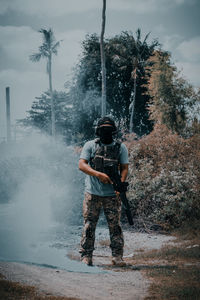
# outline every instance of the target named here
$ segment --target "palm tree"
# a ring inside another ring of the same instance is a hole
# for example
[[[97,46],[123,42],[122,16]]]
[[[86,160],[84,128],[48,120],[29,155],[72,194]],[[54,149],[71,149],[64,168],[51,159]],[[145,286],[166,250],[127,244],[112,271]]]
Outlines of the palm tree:
[[[131,65],[132,70],[131,74],[131,78],[133,81],[133,91],[131,95],[131,101],[129,109],[130,109],[130,115],[129,132],[132,133],[133,131],[133,122],[135,107],[138,75],[144,73],[145,66],[147,65],[147,60],[153,53],[155,47],[159,45],[158,41],[154,40],[149,46],[146,42],[148,38],[150,33],[146,35],[143,41],[141,41],[141,30],[137,28],[136,35],[136,40],[132,35],[127,32],[123,32],[123,36],[119,44],[119,39],[116,44],[114,39],[113,42],[113,46],[112,51],[114,51],[114,57],[113,55],[114,60],[118,63],[119,67],[123,69],[127,68]]]
[[[57,49],[60,44],[60,41],[56,42],[52,29],[47,30],[45,29],[40,29],[39,31],[42,35],[43,41],[42,45],[39,48],[39,52],[34,54],[30,55],[30,60],[34,62],[38,62],[41,58],[45,58],[47,61],[47,71],[49,79],[49,87],[51,102],[51,133],[54,138],[55,136],[55,116],[54,101],[53,97],[52,78],[52,56],[53,54],[57,55]]]
[[[102,24],[100,41],[100,45],[101,61],[102,80],[102,98],[101,113],[102,117],[105,116],[106,112],[106,74],[105,59],[104,42],[105,25],[106,17],[106,0],[103,0],[102,18]]]

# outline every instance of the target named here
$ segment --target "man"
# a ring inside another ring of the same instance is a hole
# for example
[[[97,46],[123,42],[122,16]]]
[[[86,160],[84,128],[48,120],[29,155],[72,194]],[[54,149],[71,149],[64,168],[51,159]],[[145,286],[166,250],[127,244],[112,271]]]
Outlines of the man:
[[[80,252],[81,254],[81,260],[88,265],[92,265],[92,256],[94,248],[95,236],[95,231],[101,208],[102,206],[108,224],[110,236],[110,246],[112,253],[112,265],[125,265],[123,258],[123,250],[124,242],[123,235],[120,223],[121,207],[121,201],[117,192],[114,191],[110,177],[106,174],[98,167],[96,162],[104,160],[105,158],[110,159],[110,158],[118,164],[122,182],[125,182],[128,172],[128,151],[125,144],[115,141],[113,136],[118,132],[114,120],[109,117],[103,117],[98,122],[96,130],[96,135],[100,138],[86,142],[81,153],[79,163],[79,169],[87,174],[86,179],[85,192],[85,196],[83,204],[83,208],[84,226],[82,235]]]

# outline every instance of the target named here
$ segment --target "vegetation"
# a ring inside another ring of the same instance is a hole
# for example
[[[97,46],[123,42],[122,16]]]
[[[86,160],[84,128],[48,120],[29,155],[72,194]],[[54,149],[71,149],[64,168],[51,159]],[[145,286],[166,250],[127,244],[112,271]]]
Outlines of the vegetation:
[[[145,71],[144,66],[158,44],[157,40],[147,45],[147,35],[142,43],[141,40],[141,33],[138,29],[136,39],[132,33],[124,32],[112,38],[105,40],[106,71],[107,101],[107,114],[111,114],[121,126],[122,123],[128,132],[129,129],[131,114],[133,118],[133,108],[130,115],[130,106],[133,101],[134,90],[136,93],[136,83],[137,85],[137,93],[134,97],[135,101],[134,109],[134,117],[131,127],[137,135],[142,135],[148,133],[152,130],[152,123],[149,119],[147,105],[150,98],[149,95],[145,94],[146,89],[144,85],[148,80],[144,77]],[[100,116],[100,108],[99,99],[101,95],[101,67],[99,37],[95,34],[87,35],[83,43],[83,53],[80,62],[77,66],[72,86],[70,90],[70,95],[73,99],[75,116],[78,108],[81,120],[81,124],[77,124],[78,117],[74,122],[79,129],[79,131],[84,137],[88,138],[87,132],[84,131],[85,123],[91,127],[95,119]],[[92,93],[96,95],[88,108],[83,113],[84,119],[80,111],[80,105],[84,108],[84,103],[88,97],[88,93]],[[135,78],[137,72],[137,83]],[[89,118],[91,123],[87,123]],[[134,60],[137,56],[137,62]]]
[[[200,121],[199,117],[200,97],[200,90],[196,89],[183,78],[179,74],[171,61],[171,55],[167,52],[158,48],[159,44],[157,39],[150,43],[148,41],[149,33],[143,39],[139,28],[135,36],[130,32],[125,31],[104,41],[104,48],[106,59],[106,78],[107,112],[113,116],[122,130],[123,137],[129,149],[130,159],[129,190],[129,198],[135,219],[140,218],[143,223],[148,222],[155,223],[166,229],[177,228],[190,221],[200,219],[199,189],[200,173]],[[81,144],[85,141],[94,137],[94,121],[101,116],[101,88],[102,84],[100,42],[97,34],[87,35],[82,44],[82,55],[74,71],[74,76],[71,83],[66,83],[67,93],[54,91],[56,128],[56,133],[64,136],[65,141],[69,143]],[[27,118],[23,120],[23,124],[37,127],[50,134],[51,110],[50,102],[51,96],[50,90],[35,99]],[[40,51],[38,58],[42,57],[42,51]],[[53,43],[56,49],[58,45]]]
[[[78,298],[55,296],[43,293],[37,291],[35,287],[31,286],[23,285],[19,283],[15,282],[13,282],[6,280],[0,273],[0,299],[19,300],[25,299],[34,300],[78,300]]]
[[[197,91],[183,78],[179,74],[175,66],[171,62],[171,58],[169,52],[159,51],[155,51],[153,56],[150,56],[148,70],[151,74],[148,80],[147,88],[147,92],[151,99],[149,106],[150,119],[159,124],[164,124],[174,133],[187,137],[194,133],[191,129],[192,125],[195,121],[198,102],[200,104],[200,98],[199,91]],[[193,112],[191,115],[191,109]]]
[[[126,142],[130,152],[129,195],[135,217],[139,217],[161,225],[167,229],[175,227],[180,227],[185,221],[189,222],[195,219],[200,220],[200,211],[199,194],[200,188],[199,184],[200,180],[200,134],[187,139],[182,138],[178,134],[174,134],[164,125],[156,125],[154,130],[148,135],[137,141],[132,141]]]
[[[152,56],[155,49],[159,44],[157,40],[153,41],[150,45],[147,42],[149,34],[146,35],[143,41],[141,41],[141,31],[139,28],[136,32],[136,38],[131,34],[127,32],[123,32],[120,36],[116,36],[112,38],[109,46],[112,53],[112,58],[118,65],[119,69],[123,70],[123,69],[129,72],[131,71],[130,75],[130,79],[133,83],[133,89],[131,92],[131,96],[129,108],[130,112],[129,133],[136,132],[134,126],[135,111],[140,104],[137,100],[136,96],[137,94],[137,86],[141,84],[139,81],[145,74],[145,66],[149,65],[149,58]]]
[[[33,127],[37,128],[50,135],[51,135],[52,124],[51,123],[51,95],[49,91],[43,93],[40,97],[36,97],[36,100],[32,104],[31,108],[28,112],[27,119],[19,120],[18,123],[23,125],[27,127]],[[56,130],[55,134],[58,134],[64,137],[64,142],[71,142],[72,138],[72,107],[71,100],[68,94],[64,92],[60,92],[54,91],[53,96],[55,104],[54,106],[55,116],[55,126]]]
[[[30,59],[34,62],[38,62],[41,58],[45,58],[47,61],[47,71],[49,78],[49,91],[51,99],[51,133],[54,137],[55,135],[55,120],[54,101],[53,95],[52,80],[52,56],[53,54],[57,54],[57,49],[60,44],[60,41],[56,42],[52,29],[47,30],[45,29],[40,29],[39,31],[42,35],[43,39],[43,43],[42,44],[39,48],[39,52],[34,54],[30,55]]]

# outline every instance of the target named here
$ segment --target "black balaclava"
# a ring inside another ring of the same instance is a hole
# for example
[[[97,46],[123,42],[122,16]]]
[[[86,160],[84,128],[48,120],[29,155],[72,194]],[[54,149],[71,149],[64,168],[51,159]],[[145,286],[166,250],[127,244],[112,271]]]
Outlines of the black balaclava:
[[[98,121],[96,134],[100,137],[100,141],[104,144],[111,144],[113,141],[113,133],[114,135],[117,131],[117,129],[114,120],[112,118],[108,117],[105,116]]]
[[[103,144],[111,144],[113,141],[113,131],[114,131],[112,126],[102,126],[99,128],[99,132],[100,140]]]

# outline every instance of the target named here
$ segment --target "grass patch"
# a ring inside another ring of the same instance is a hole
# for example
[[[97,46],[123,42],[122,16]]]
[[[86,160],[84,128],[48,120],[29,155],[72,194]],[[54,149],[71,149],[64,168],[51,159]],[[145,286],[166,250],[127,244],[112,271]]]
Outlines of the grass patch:
[[[24,299],[31,300],[79,300],[76,298],[64,297],[48,295],[43,293],[39,293],[35,288],[35,287],[23,285],[19,283],[15,282],[13,282],[6,280],[0,273],[0,300],[6,300],[4,299],[15,300],[26,300]]]
[[[166,261],[171,262],[175,261],[178,262],[182,261],[191,262],[196,262],[200,261],[200,241],[199,237],[195,237],[195,239],[186,240],[182,240],[178,239],[176,245],[171,245],[163,246],[161,249],[157,250],[152,250],[144,252],[136,253],[138,254],[134,255],[134,260],[142,260],[140,259],[148,260],[152,259],[161,260],[168,260]]]
[[[200,299],[200,288],[199,284],[200,280],[200,269],[196,267],[190,268],[180,268],[175,270],[169,269],[163,269],[147,270],[146,273],[148,277],[152,279],[152,283],[149,289],[150,295],[145,298],[145,300],[161,299],[164,300],[172,299],[177,300],[175,299],[195,300]]]
[[[185,223],[179,228],[175,230],[171,233],[177,237],[177,242],[181,242],[184,240],[196,240],[200,241],[199,237],[200,233],[200,221],[198,220],[193,220],[193,221]]]
[[[149,295],[144,300],[166,300],[170,299],[177,300],[200,300],[200,246],[199,230],[190,231],[190,228],[184,231],[182,236],[180,230],[177,234],[177,242],[173,245],[165,246],[158,250],[154,250],[141,253],[135,256],[136,261],[143,259],[147,264],[151,265],[155,260],[157,264],[162,264],[163,261],[167,262],[170,266],[171,263],[171,268],[148,268],[142,272],[152,281],[149,290]]]
[[[135,255],[134,259],[144,259],[142,258],[149,259],[163,259],[169,261],[180,261],[187,260],[188,262],[191,261],[195,261],[200,259],[200,245],[192,245],[191,248],[186,248],[191,246],[185,246],[184,248],[180,247],[166,246],[159,250],[153,250]]]

